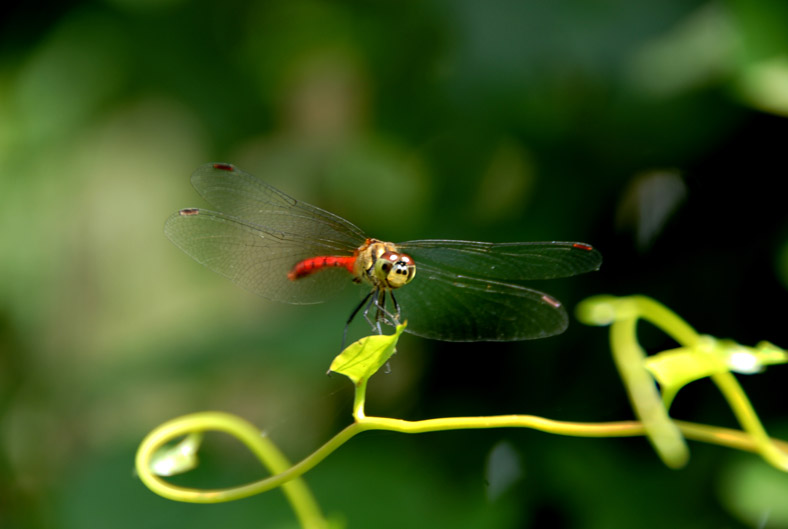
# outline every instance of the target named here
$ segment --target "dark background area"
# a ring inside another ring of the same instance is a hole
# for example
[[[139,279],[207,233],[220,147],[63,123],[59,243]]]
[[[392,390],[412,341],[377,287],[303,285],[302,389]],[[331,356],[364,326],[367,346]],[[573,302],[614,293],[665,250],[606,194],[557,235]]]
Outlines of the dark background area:
[[[586,296],[646,294],[668,305],[701,332],[753,345],[761,339],[788,346],[785,321],[788,223],[783,189],[788,170],[788,4],[780,1],[538,2],[531,1],[213,2],[105,0],[18,4],[0,13],[0,528],[134,527],[296,527],[295,520],[280,492],[219,506],[183,505],[156,497],[132,474],[134,451],[145,434],[161,422],[184,413],[210,409],[236,413],[261,426],[292,460],[299,460],[349,422],[353,390],[345,379],[324,376],[358,292],[319,306],[285,306],[255,297],[190,260],[164,238],[162,224],[178,208],[204,205],[189,184],[189,174],[205,161],[230,161],[291,195],[343,216],[384,241],[436,238],[494,241],[578,240],[594,244],[606,258],[601,272],[537,285],[571,308]],[[346,519],[349,527],[566,528],[657,527],[788,527],[788,478],[755,456],[691,442],[692,459],[684,470],[666,470],[644,439],[577,439],[517,429],[409,435],[372,432],[355,439],[305,476],[325,512]],[[368,413],[409,419],[518,413],[587,422],[631,419],[632,413],[611,359],[606,330],[572,322],[565,335],[538,341],[501,344],[454,344],[404,337],[388,372],[371,379]],[[771,435],[788,436],[784,368],[777,366],[760,375],[739,377]],[[261,477],[248,455],[211,437],[194,483],[226,486]],[[705,379],[682,390],[672,412],[681,419],[733,427],[737,425],[715,386]],[[491,455],[504,451],[515,481],[502,485],[486,472]],[[653,352],[674,346],[667,338],[644,325],[644,346]]]

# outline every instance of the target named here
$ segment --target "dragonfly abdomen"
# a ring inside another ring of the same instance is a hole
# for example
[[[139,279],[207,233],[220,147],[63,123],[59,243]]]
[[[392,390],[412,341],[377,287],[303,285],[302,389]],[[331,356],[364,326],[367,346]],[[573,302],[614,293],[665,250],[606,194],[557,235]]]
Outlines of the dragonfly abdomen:
[[[288,278],[293,281],[310,275],[324,268],[332,267],[343,268],[347,269],[353,275],[356,256],[318,256],[306,259],[296,264],[288,274]]]

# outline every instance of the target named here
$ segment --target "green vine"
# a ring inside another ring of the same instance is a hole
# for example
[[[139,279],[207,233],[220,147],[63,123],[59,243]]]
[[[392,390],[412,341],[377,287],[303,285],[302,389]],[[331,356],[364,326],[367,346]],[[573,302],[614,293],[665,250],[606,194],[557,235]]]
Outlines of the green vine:
[[[502,428],[528,428],[552,434],[581,437],[623,437],[646,436],[667,466],[677,468],[687,463],[689,456],[686,438],[757,453],[769,464],[783,471],[788,471],[788,443],[769,438],[733,372],[754,373],[768,365],[788,362],[788,352],[764,341],[753,348],[699,334],[677,315],[652,299],[640,296],[623,297],[600,296],[586,300],[577,307],[578,319],[589,325],[610,325],[612,352],[638,420],[601,423],[564,422],[530,415],[513,415],[482,417],[451,417],[415,421],[369,416],[364,412],[368,379],[388,362],[405,327],[400,325],[394,334],[369,336],[349,346],[332,362],[330,370],[348,376],[355,386],[352,423],[300,462],[291,465],[278,448],[253,425],[243,419],[221,412],[196,413],[171,420],[152,431],[142,442],[137,452],[136,469],[142,481],[154,492],[172,500],[196,503],[216,503],[236,500],[281,487],[302,527],[311,529],[341,527],[343,523],[325,518],[301,477],[353,437],[365,431],[380,430],[413,434],[448,430]],[[245,485],[222,489],[194,489],[172,485],[161,477],[191,470],[197,464],[196,457],[203,432],[218,431],[237,437],[260,461],[272,476]],[[742,426],[742,431],[675,420],[669,416],[670,406],[680,389],[688,383],[708,376],[716,384]],[[639,319],[648,320],[681,344],[679,348],[647,356],[637,341],[636,325]],[[183,437],[179,444],[170,444]]]

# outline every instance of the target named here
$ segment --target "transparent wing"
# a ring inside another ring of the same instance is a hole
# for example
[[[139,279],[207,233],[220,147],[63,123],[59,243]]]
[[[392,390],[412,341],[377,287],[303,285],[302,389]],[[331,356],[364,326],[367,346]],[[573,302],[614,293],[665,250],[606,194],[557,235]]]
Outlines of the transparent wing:
[[[422,264],[412,282],[393,292],[401,308],[401,318],[408,321],[407,332],[427,338],[449,341],[512,341],[541,338],[561,333],[566,329],[568,322],[566,311],[557,300],[538,291],[517,285],[463,276]]]
[[[291,235],[306,237],[320,241],[336,251],[359,248],[366,238],[358,227],[336,215],[295,199],[230,164],[218,163],[209,163],[201,166],[193,174],[190,181],[203,198],[220,211],[241,219],[252,225]]]
[[[198,262],[233,281],[249,291],[270,299],[298,304],[307,304],[320,302],[352,282],[352,275],[345,270],[335,268],[323,270],[316,274],[294,281],[287,279],[288,272],[301,260],[318,255],[332,255],[338,250],[353,251],[348,246],[330,239],[324,241],[286,231],[279,231],[251,224],[242,219],[216,212],[200,209],[185,209],[172,215],[165,223],[165,234],[173,243]],[[281,227],[286,224],[282,216]]]
[[[296,200],[229,164],[205,164],[192,174],[192,183],[199,193],[222,212],[197,209],[182,210],[169,218],[165,227],[166,236],[194,259],[252,292],[271,299],[293,303],[316,303],[352,282],[352,276],[342,269],[330,268],[292,282],[286,276],[298,261],[321,255],[351,255],[366,239],[364,233],[352,223],[319,208]],[[402,317],[409,320],[408,332],[425,337],[453,341],[505,341],[544,337],[562,332],[567,324],[567,313],[555,299],[519,284],[528,280],[565,277],[597,269],[601,263],[601,255],[587,244],[562,242],[500,244],[464,241],[421,240],[403,243],[398,246],[414,258],[418,270],[414,282],[394,292],[402,309]]]
[[[414,258],[417,268],[417,276],[422,267],[426,266],[446,273],[471,277],[496,280],[518,284],[525,281],[567,277],[595,270],[601,266],[602,260],[601,253],[584,243],[568,242],[536,242],[496,243],[444,240],[417,240],[404,242],[397,245],[402,250]]]

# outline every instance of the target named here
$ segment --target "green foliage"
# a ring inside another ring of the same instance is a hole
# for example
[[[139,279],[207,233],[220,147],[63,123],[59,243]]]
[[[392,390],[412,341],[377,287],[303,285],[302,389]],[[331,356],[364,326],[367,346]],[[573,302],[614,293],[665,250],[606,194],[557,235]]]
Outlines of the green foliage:
[[[398,326],[395,333],[391,335],[374,335],[365,337],[350,345],[333,360],[330,367],[330,372],[346,375],[355,385],[363,384],[383,366],[387,364],[392,355],[396,352],[396,345],[400,336],[406,327],[406,323]]]
[[[750,374],[761,372],[768,365],[780,364],[788,362],[788,353],[768,342],[761,342],[753,348],[743,346],[730,340],[720,340],[705,335],[701,344],[694,348],[680,348],[661,352],[648,358],[645,366],[663,388],[663,394],[671,398],[665,402],[668,407],[675,394],[685,385],[696,380],[728,371],[737,373]]]
[[[742,370],[744,362],[749,373],[768,364],[788,362],[787,352],[765,342],[749,350],[730,341],[699,335],[674,313],[653,300],[642,296],[623,298],[597,296],[586,300],[578,306],[579,319],[591,325],[610,325],[613,355],[640,422],[600,423],[572,423],[525,415],[474,417],[451,417],[413,421],[367,416],[364,409],[368,379],[388,362],[405,327],[401,324],[392,336],[368,336],[350,345],[333,360],[330,370],[346,375],[355,385],[354,422],[296,465],[290,466],[274,445],[264,437],[257,435],[253,426],[230,415],[213,413],[196,414],[171,421],[153,431],[140,446],[137,456],[137,470],[147,486],[162,496],[181,501],[200,503],[214,503],[235,500],[283,486],[303,528],[329,526],[300,477],[357,434],[369,430],[386,430],[407,433],[422,433],[446,430],[509,428],[531,428],[560,435],[598,437],[612,437],[646,435],[666,465],[675,468],[686,465],[689,455],[684,437],[761,453],[765,461],[783,472],[788,472],[788,443],[771,439],[767,436],[747,398],[734,378],[729,376],[731,370]],[[240,439],[275,475],[237,488],[204,491],[173,486],[155,477],[189,469],[194,463],[194,447],[200,432],[215,429],[224,431]],[[716,427],[676,421],[669,417],[668,409],[678,390],[687,383],[709,376],[716,383],[742,425],[742,432]],[[637,341],[634,325],[639,318],[647,319],[683,344],[683,350],[666,351],[648,358]],[[491,467],[491,472],[508,474],[520,464],[508,454],[509,465]],[[172,438],[189,432],[185,441],[163,450],[160,446]],[[649,374],[663,385],[662,402]],[[748,501],[741,507],[735,501],[733,509],[742,509],[745,517],[750,516]]]

